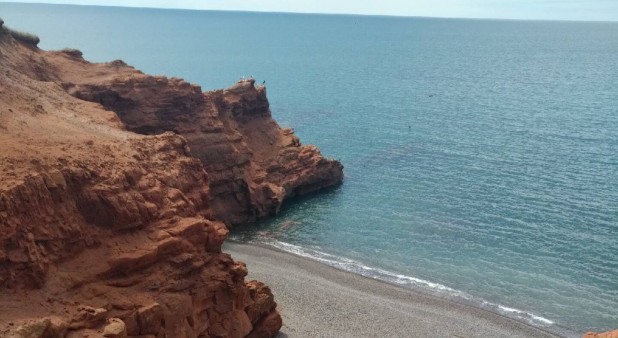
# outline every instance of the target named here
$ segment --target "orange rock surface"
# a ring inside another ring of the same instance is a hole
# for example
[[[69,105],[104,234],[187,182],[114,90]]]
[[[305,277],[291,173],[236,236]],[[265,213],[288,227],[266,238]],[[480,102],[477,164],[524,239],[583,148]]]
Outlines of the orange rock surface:
[[[583,338],[618,338],[618,330],[615,330],[603,333],[589,332],[584,335]]]
[[[246,282],[247,268],[220,250],[230,225],[276,214],[285,199],[340,183],[343,177],[341,163],[323,158],[316,147],[302,145],[289,129],[281,129],[271,117],[265,88],[245,80],[228,89],[203,93],[199,87],[179,79],[148,76],[119,61],[102,64],[87,63],[78,51],[48,52],[13,38],[4,27],[0,27],[0,336],[15,337],[249,337],[274,337],[282,325],[271,290],[259,281]]]

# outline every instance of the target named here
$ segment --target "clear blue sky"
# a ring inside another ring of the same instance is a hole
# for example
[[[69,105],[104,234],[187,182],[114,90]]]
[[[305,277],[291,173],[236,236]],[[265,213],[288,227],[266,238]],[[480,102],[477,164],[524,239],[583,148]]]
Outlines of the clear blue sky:
[[[618,0],[179,0],[175,1],[167,0],[76,0],[14,0],[10,1],[0,0],[0,2],[34,2],[144,7],[199,9],[232,10],[319,13],[375,14],[380,15],[481,18],[536,19],[563,20],[585,20],[618,21]]]

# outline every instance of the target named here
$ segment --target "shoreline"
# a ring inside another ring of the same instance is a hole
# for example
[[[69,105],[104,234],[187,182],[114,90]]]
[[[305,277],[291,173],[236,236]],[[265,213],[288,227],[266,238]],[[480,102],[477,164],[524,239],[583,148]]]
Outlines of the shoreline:
[[[284,322],[279,337],[319,337],[328,336],[351,337],[358,336],[419,337],[447,336],[456,337],[485,337],[492,336],[525,337],[561,337],[561,335],[474,305],[444,298],[340,269],[318,261],[266,245],[250,244],[228,239],[223,246],[224,252],[231,254],[233,258],[245,262],[249,271],[248,279],[259,279],[271,287]]]

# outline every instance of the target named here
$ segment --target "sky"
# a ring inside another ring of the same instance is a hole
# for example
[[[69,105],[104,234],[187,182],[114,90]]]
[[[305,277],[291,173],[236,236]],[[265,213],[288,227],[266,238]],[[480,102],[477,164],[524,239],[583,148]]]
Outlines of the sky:
[[[32,2],[62,4],[72,4],[141,7],[254,11],[277,12],[322,13],[412,16],[445,17],[476,18],[525,19],[559,20],[614,21],[618,21],[618,0],[175,0],[61,0],[9,0],[0,0],[0,2]]]

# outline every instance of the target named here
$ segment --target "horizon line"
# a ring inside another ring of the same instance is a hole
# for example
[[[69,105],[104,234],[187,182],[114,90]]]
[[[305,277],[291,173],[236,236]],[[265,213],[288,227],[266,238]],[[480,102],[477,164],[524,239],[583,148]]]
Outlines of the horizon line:
[[[593,20],[561,19],[508,18],[490,17],[463,17],[441,16],[406,15],[386,14],[349,13],[312,12],[278,11],[244,10],[240,9],[219,9],[197,8],[152,7],[147,6],[115,5],[93,4],[57,3],[49,3],[34,1],[20,1],[20,2],[0,0],[0,3],[23,4],[58,6],[100,7],[118,8],[139,9],[169,10],[192,11],[224,12],[243,13],[274,14],[309,15],[342,16],[380,17],[388,18],[435,19],[458,20],[476,20],[499,21],[522,21],[545,22],[566,22],[589,23],[618,23],[618,20]]]

